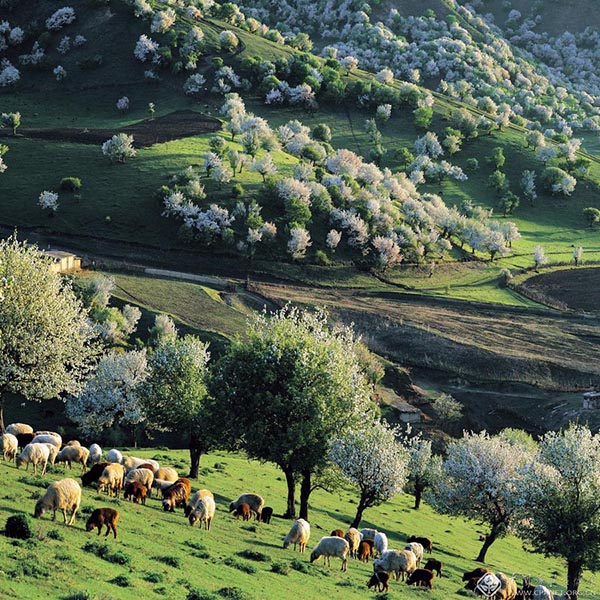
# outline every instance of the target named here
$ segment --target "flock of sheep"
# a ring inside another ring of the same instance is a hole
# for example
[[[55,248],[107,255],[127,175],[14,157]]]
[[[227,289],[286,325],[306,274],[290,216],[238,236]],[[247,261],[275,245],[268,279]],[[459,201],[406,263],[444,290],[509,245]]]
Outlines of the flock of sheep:
[[[74,440],[63,445],[61,436],[55,432],[34,430],[30,425],[15,423],[8,426],[2,437],[3,460],[16,461],[16,467],[33,465],[34,473],[40,468],[43,476],[48,466],[63,461],[70,470],[74,462],[82,465],[82,486],[95,485],[98,491],[117,498],[122,490],[125,499],[144,504],[153,491],[162,496],[163,510],[172,512],[181,506],[191,526],[199,524],[209,531],[216,507],[213,494],[208,489],[201,489],[192,494],[190,479],[180,476],[172,467],[161,467],[157,461],[122,455],[120,451],[113,449],[108,452],[104,462],[102,449],[95,443],[87,449]],[[372,529],[357,530],[351,527],[346,532],[337,528],[328,536],[322,537],[310,554],[310,563],[322,558],[328,566],[332,556],[342,560],[342,572],[347,570],[348,557],[366,562],[373,558],[373,573],[366,586],[388,592],[390,576],[404,580],[409,584],[432,589],[435,575],[442,577],[442,563],[430,557],[421,568],[424,553],[432,553],[433,542],[425,537],[410,537],[402,550],[388,549],[388,540],[385,533]],[[81,502],[81,485],[71,477],[50,484],[35,506],[34,517],[38,518],[51,510],[53,521],[58,510],[62,511],[65,524],[72,525]],[[523,598],[535,598],[541,600],[555,600],[559,598],[543,586],[531,586],[527,579],[519,590],[514,580],[499,572],[496,576],[502,586],[491,598],[495,600],[519,600]],[[264,505],[264,499],[258,494],[246,493],[230,503],[229,510],[236,518],[269,522],[273,512],[272,508]],[[117,538],[118,510],[111,508],[96,508],[86,522],[87,532],[97,528],[99,536],[106,526],[106,537],[111,533]],[[291,544],[303,554],[310,538],[311,530],[309,522],[301,518],[294,521],[289,532],[283,539],[283,549],[288,548]],[[465,587],[481,596],[479,581],[491,572],[483,567],[464,574]]]

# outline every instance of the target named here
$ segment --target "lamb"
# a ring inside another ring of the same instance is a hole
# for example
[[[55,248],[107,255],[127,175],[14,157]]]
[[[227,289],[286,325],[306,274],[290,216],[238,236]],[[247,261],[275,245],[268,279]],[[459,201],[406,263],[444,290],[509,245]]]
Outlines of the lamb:
[[[119,450],[112,448],[114,449],[109,450],[106,458],[107,462],[113,463],[117,463],[122,464],[123,462],[123,458],[122,454]]]
[[[361,541],[360,532],[355,528],[351,527],[345,532],[344,538],[348,541],[350,548],[350,554],[353,558],[357,558],[359,550],[359,545]]]
[[[369,556],[372,556],[372,544],[368,541],[363,540],[359,543],[358,552],[358,559],[362,562],[368,563]]]
[[[16,437],[19,434],[33,434],[34,430],[30,425],[22,423],[13,423],[8,425],[5,429],[5,433],[11,434]]]
[[[127,473],[124,484],[125,485],[134,481],[140,482],[146,489],[148,495],[151,495],[152,485],[154,477],[153,471],[149,469],[145,468],[137,468]]]
[[[229,506],[229,512],[233,512],[237,508],[239,504],[245,503],[248,504],[255,514],[255,519],[260,520],[264,503],[264,499],[259,495],[251,493],[246,493],[239,496],[236,500],[231,502]]]
[[[433,546],[432,541],[426,537],[410,536],[407,541],[408,543],[415,542],[419,543],[423,546],[424,550],[428,553],[432,553]]]
[[[409,542],[403,549],[411,551],[416,555],[416,566],[419,567],[422,559],[424,550],[422,545],[417,542]]]
[[[127,472],[128,472],[138,467],[145,463],[153,465],[153,473],[157,471],[160,466],[158,462],[152,459],[146,459],[129,456],[123,458],[123,464]]]
[[[299,549],[300,553],[303,553],[310,538],[310,525],[305,519],[300,518],[295,521],[287,535],[283,539],[283,548],[286,549],[290,544],[294,543],[294,550],[296,550],[296,545],[299,545]]]
[[[202,496],[198,502],[195,508],[189,516],[189,522],[191,526],[194,526],[196,522],[204,523],[205,530],[210,530],[211,522],[214,517],[216,507],[214,499],[212,496]]]
[[[334,529],[330,534],[330,536],[344,538],[345,536],[344,531],[340,529]]]
[[[388,540],[386,534],[382,532],[377,532],[374,539],[374,549],[376,553],[380,556],[388,549]]]
[[[374,560],[374,572],[383,571],[389,573],[395,572],[396,581],[402,576],[402,580],[416,569],[416,558],[413,552],[408,550],[388,550],[378,559]]]
[[[377,586],[377,591],[381,592],[389,590],[389,585],[388,583],[390,574],[379,570],[379,572],[374,572],[370,579],[367,583],[367,587],[370,589],[372,587]]]
[[[56,457],[56,462],[65,462],[70,470],[72,467],[72,463],[80,463],[82,466],[82,473],[85,472],[87,463],[89,456],[89,451],[87,448],[79,446],[65,446],[58,454]]]
[[[53,510],[52,520],[54,521],[58,509],[62,510],[65,524],[73,525],[75,521],[75,516],[81,501],[81,488],[77,482],[69,477],[50,484],[44,496],[37,501],[34,512],[34,518],[40,518],[45,511]],[[67,511],[71,511],[71,516],[67,524]]]
[[[252,515],[252,512],[249,505],[246,503],[241,503],[233,512],[233,514],[238,520],[241,515],[243,521],[249,521]]]
[[[206,489],[200,489],[194,493],[187,503],[184,509],[184,514],[187,518],[197,506],[200,500],[204,497],[210,497],[214,499],[213,493]]]
[[[107,488],[109,494],[118,497],[119,493],[123,486],[123,482],[125,473],[123,466],[117,463],[109,463],[104,469],[102,474],[97,481],[97,488],[99,492],[104,488]]]
[[[97,482],[97,481],[101,476],[106,466],[112,463],[106,462],[100,462],[95,464],[85,473],[81,474],[82,485],[87,486]]]
[[[30,443],[50,443],[56,446],[60,449],[62,445],[62,438],[57,434],[55,435],[47,433],[39,434],[41,433],[36,433],[36,434]]]
[[[166,511],[174,512],[175,508],[179,506],[184,506],[188,501],[191,491],[191,483],[189,479],[185,478],[180,478],[163,492],[163,510]]]
[[[119,512],[112,508],[97,508],[92,513],[88,519],[86,525],[86,531],[90,531],[96,527],[98,528],[98,537],[101,533],[102,527],[107,526],[105,537],[109,536],[111,529],[116,540],[117,536],[117,523],[119,519]]]
[[[138,481],[132,481],[125,484],[124,491],[124,500],[132,500],[136,503],[140,503],[145,505],[147,494],[147,490],[145,486]]]
[[[10,433],[6,433],[2,435],[2,443],[3,457],[5,461],[11,461],[15,460],[17,454],[18,448],[18,442],[17,438],[14,434]]]
[[[436,572],[438,577],[442,577],[442,563],[438,560],[430,558],[431,559],[428,559],[424,566],[424,570],[425,569]]]
[[[327,536],[322,538],[311,553],[310,560],[311,564],[323,555],[326,565],[330,567],[330,556],[341,557],[342,563],[341,571],[347,571],[347,557],[349,553],[349,545],[346,539],[335,536]]]
[[[267,524],[269,524],[273,514],[273,508],[269,506],[267,506],[262,508],[261,517],[261,521]]]
[[[37,474],[37,468],[38,464],[42,464],[42,471],[41,476],[45,475],[48,461],[49,459],[49,449],[45,444],[39,443],[29,443],[22,451],[17,458],[16,463],[17,468],[25,464],[28,471],[29,464],[32,463],[34,467],[34,474]]]
[[[413,585],[425,587],[432,589],[433,586],[432,583],[434,576],[433,572],[429,570],[425,569],[418,568],[410,574],[407,578],[406,583],[409,585]]]
[[[89,446],[89,462],[90,466],[100,462],[102,459],[102,448],[98,444],[94,443]]]

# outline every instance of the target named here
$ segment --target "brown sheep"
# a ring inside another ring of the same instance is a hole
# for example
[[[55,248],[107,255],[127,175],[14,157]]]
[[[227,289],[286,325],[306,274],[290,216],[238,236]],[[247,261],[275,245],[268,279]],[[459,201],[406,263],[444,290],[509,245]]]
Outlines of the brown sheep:
[[[252,512],[248,503],[243,503],[238,505],[233,512],[233,514],[238,520],[241,515],[243,521],[249,521],[252,516]]]
[[[110,464],[109,462],[100,462],[93,465],[90,470],[85,473],[81,475],[82,485],[87,486],[97,482],[104,470],[104,468]]]
[[[137,469],[143,469],[141,468],[149,469],[154,475],[155,469],[156,471],[155,466],[149,463],[143,463],[137,466],[136,466],[134,470]]]
[[[419,568],[412,572],[407,578],[406,583],[409,585],[413,585],[425,587],[432,589],[432,581],[434,576],[433,572],[426,569]]]
[[[362,540],[359,544],[357,557],[359,561],[368,563],[369,556],[372,556],[373,549],[373,545],[370,541]]]
[[[431,559],[428,559],[424,566],[424,570],[425,569],[436,572],[438,577],[442,577],[442,563],[438,560],[430,558]]]
[[[117,523],[119,519],[119,512],[112,508],[96,508],[88,519],[86,525],[86,531],[90,531],[97,527],[98,529],[98,537],[101,533],[102,527],[107,526],[105,537],[109,536],[111,529],[116,540],[117,536]]]
[[[331,535],[329,536],[345,538],[344,531],[340,529],[334,529],[330,534]]]
[[[163,491],[163,500],[162,502],[164,511],[174,512],[175,508],[179,506],[185,506],[188,501],[191,491],[191,483],[189,479],[185,478],[179,478],[174,484]]]
[[[462,577],[462,581],[469,581],[474,578],[478,580],[487,573],[492,573],[489,569],[482,567],[478,567],[473,570],[469,572],[465,572]]]
[[[432,552],[433,546],[432,542],[428,537],[411,536],[407,539],[408,543],[414,542],[419,543],[422,545],[425,552],[430,553]]]
[[[140,503],[145,505],[147,494],[147,490],[145,486],[138,481],[133,481],[126,484],[124,494],[124,500],[131,500],[136,503]]]
[[[261,521],[267,524],[270,524],[270,521],[273,514],[273,508],[269,506],[265,506],[267,507],[263,507],[261,514]]]
[[[367,587],[370,589],[372,587],[377,586],[377,591],[381,592],[389,590],[389,583],[390,574],[386,572],[379,572],[375,571],[367,583]]]
[[[20,433],[15,435],[18,441],[18,444],[19,448],[24,448],[27,444],[31,443],[35,436],[33,433]]]

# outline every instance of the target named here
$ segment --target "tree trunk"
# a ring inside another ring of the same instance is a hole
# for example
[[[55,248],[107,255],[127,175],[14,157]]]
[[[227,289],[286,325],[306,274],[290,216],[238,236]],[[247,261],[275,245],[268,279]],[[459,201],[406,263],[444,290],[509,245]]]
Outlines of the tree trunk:
[[[302,472],[303,479],[301,484],[300,505],[300,517],[308,521],[308,503],[310,495],[312,491],[311,478],[312,474],[310,470],[306,470]]]
[[[581,561],[567,561],[568,568],[567,575],[567,594],[570,599],[578,598],[578,590],[580,582],[581,575],[583,570]]]
[[[497,539],[498,535],[496,528],[493,527],[490,533],[486,536],[482,547],[476,559],[476,561],[484,563],[485,562],[486,554],[489,548],[493,543]]]
[[[424,489],[425,486],[417,482],[415,482],[414,496],[415,498],[414,509],[417,510],[420,508],[420,505],[422,497],[422,493]]]
[[[363,493],[361,495],[357,509],[356,515],[350,527],[357,528],[357,530],[361,521],[364,510],[369,507],[370,504],[367,497]]]
[[[189,447],[190,459],[190,466],[189,477],[194,479],[198,479],[200,461],[202,453],[204,448],[200,442],[199,436],[195,432],[191,432],[190,437]]]
[[[292,470],[288,468],[287,469],[282,467],[286,478],[286,482],[288,490],[287,501],[287,506],[286,511],[284,514],[284,518],[295,519],[295,483],[294,474]]]

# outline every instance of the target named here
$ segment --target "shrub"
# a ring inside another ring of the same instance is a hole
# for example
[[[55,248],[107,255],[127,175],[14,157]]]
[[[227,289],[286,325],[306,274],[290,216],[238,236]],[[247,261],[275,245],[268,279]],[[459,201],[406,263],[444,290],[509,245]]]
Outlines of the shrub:
[[[128,565],[131,561],[131,557],[125,553],[119,550],[112,553],[106,544],[97,542],[87,542],[82,548],[84,551],[89,552],[108,562],[115,563],[113,564]]]
[[[59,530],[55,529],[47,531],[47,538],[56,540],[61,541],[64,539],[63,535]]]
[[[321,250],[316,250],[315,255],[315,263],[321,266],[328,266],[332,263],[331,262],[325,251]]]
[[[242,185],[238,183],[236,183],[232,188],[232,197],[235,198],[243,198],[244,194],[244,189]]]
[[[76,192],[80,190],[82,186],[81,179],[76,177],[66,177],[61,180],[60,185],[60,189],[69,192]]]
[[[61,599],[59,600],[93,600],[93,596],[88,592],[86,591],[80,591],[68,596],[61,597]]]
[[[304,561],[302,561],[298,559],[293,559],[290,563],[290,567],[295,570],[302,573],[307,574],[310,572],[310,566]]]
[[[160,573],[152,572],[147,574],[144,578],[145,581],[152,583],[162,583],[164,580],[164,575]]]
[[[180,568],[180,560],[178,557],[166,555],[167,556],[154,556],[153,559],[154,560],[161,562],[169,566],[176,568]]]
[[[195,589],[193,588],[188,591],[187,597],[186,595],[186,600],[218,600],[218,596],[211,592],[205,590]]]
[[[238,556],[245,558],[249,560],[253,560],[259,562],[270,562],[271,558],[267,555],[253,550],[248,549],[238,553]]]
[[[236,587],[225,587],[227,588],[222,588],[216,593],[220,596],[229,600],[253,600],[253,597],[241,589]]]
[[[234,568],[248,574],[254,574],[258,571],[253,565],[249,564],[239,561],[232,557],[228,557],[223,560],[223,564]]]
[[[5,534],[7,537],[26,540],[32,538],[35,534],[32,518],[22,512],[21,514],[13,515],[7,519],[5,527]]]
[[[130,587],[131,583],[128,577],[124,575],[120,575],[108,581],[111,583],[120,587]]]
[[[281,562],[273,562],[271,566],[271,571],[278,574],[283,575],[288,575],[290,571],[290,567],[289,564]]]

